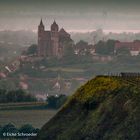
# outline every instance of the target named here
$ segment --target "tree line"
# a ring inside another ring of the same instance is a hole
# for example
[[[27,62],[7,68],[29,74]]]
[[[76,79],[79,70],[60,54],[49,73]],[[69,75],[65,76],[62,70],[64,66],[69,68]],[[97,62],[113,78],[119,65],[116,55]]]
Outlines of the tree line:
[[[33,96],[32,95],[27,93],[20,89],[16,90],[13,90],[9,91],[4,89],[0,89],[0,103],[7,103],[22,102],[33,102],[38,100]]]

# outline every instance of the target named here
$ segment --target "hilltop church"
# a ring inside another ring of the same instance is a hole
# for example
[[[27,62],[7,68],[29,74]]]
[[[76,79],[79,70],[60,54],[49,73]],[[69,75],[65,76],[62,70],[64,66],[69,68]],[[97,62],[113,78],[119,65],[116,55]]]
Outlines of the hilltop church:
[[[67,41],[67,39],[71,40],[70,34],[68,33],[62,28],[59,30],[59,28],[58,24],[54,21],[52,25],[51,26],[50,31],[46,31],[42,20],[41,18],[40,25],[38,27],[38,56],[41,57],[52,57],[61,58],[64,54],[64,47],[65,47],[63,42],[66,38]]]

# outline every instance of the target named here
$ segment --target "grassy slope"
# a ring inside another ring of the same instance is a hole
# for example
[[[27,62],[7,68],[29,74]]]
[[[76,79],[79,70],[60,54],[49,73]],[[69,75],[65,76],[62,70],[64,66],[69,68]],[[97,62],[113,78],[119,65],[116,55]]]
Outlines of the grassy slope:
[[[88,82],[83,86],[77,90],[75,94],[69,100],[57,114],[57,115],[46,124],[44,126],[39,134],[37,140],[139,140],[140,136],[140,89],[127,83],[124,83],[122,79],[116,79],[108,77],[96,77]]]

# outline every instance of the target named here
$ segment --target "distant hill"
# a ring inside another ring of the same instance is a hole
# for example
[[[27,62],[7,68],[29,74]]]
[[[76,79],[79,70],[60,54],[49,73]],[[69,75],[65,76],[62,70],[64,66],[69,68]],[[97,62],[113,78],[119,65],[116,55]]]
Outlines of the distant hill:
[[[81,86],[56,115],[56,116],[43,126],[36,140],[139,140],[140,138],[140,89],[136,84],[139,79],[135,78],[130,80],[130,79],[119,78],[104,76],[98,76],[88,82],[83,86]]]

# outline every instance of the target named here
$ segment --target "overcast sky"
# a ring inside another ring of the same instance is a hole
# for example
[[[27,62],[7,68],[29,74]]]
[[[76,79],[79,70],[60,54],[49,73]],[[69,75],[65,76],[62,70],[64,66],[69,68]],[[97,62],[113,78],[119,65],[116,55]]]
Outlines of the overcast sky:
[[[50,26],[54,19],[55,19],[61,27],[63,27],[70,31],[89,31],[101,28],[105,30],[119,31],[122,30],[130,31],[131,30],[136,32],[140,30],[140,11],[139,4],[140,6],[140,1],[136,0],[0,0],[0,30],[20,30],[24,29],[31,30],[36,30],[42,16],[45,25],[48,30]]]

